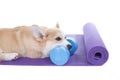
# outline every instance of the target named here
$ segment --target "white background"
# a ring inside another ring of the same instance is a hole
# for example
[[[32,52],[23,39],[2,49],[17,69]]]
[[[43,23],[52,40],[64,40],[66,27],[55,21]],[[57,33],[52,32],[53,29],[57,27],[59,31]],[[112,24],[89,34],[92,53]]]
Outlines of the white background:
[[[58,21],[60,25],[62,30],[66,33],[77,33],[81,34],[82,32],[83,25],[88,22],[90,22],[94,23],[99,31],[99,32],[102,37],[109,52],[109,60],[102,66],[95,66],[93,67],[89,66],[69,67],[58,67],[42,66],[44,67],[38,66],[6,66],[0,65],[0,80],[120,80],[120,51],[119,47],[120,43],[120,38],[119,33],[120,35],[120,28],[119,30],[120,24],[120,2],[116,0],[42,0],[44,1],[38,0],[0,0],[0,28],[7,27],[14,27],[20,25],[28,25],[37,24],[43,26],[54,27]]]

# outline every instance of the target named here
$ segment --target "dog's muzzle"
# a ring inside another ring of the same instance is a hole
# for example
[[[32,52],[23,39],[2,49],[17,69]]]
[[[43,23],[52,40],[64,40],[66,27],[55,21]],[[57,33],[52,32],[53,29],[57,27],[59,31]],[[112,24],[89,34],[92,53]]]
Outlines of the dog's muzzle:
[[[72,45],[68,44],[67,47],[69,51],[72,47]]]

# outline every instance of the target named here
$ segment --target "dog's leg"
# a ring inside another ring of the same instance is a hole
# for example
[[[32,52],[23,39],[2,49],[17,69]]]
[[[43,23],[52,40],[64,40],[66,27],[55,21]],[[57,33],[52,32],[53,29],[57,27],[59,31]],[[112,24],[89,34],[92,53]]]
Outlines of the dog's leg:
[[[18,53],[5,53],[1,51],[0,52],[0,61],[7,61],[14,60],[20,57]]]

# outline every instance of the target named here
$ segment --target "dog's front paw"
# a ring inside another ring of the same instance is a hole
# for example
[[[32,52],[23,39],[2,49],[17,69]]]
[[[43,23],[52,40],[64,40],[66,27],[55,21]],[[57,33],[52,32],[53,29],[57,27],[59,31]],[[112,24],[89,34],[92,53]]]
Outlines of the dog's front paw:
[[[45,58],[50,57],[47,55],[42,55],[41,57],[42,59]]]
[[[5,56],[5,60],[10,61],[11,60],[15,60],[19,58],[21,56],[17,53],[11,53],[6,55]]]

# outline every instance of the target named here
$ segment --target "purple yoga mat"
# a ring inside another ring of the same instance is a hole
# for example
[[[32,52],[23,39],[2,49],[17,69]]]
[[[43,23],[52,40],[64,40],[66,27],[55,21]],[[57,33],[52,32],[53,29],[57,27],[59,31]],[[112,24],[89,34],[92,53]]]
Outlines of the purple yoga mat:
[[[107,61],[108,57],[108,52],[99,34],[95,26],[96,25],[90,24],[92,23],[88,23],[84,26],[83,30],[84,34],[84,40],[86,52],[87,60],[88,62],[95,65],[99,65],[103,64]]]
[[[74,55],[71,56],[69,60],[65,65],[66,66],[92,66],[96,65],[94,66],[103,65],[108,59],[108,52],[98,32],[96,28],[93,24],[89,23],[87,23],[86,25],[85,23],[83,30],[84,34],[68,34],[65,36],[70,37],[71,37],[75,39],[76,40],[78,44],[78,48],[74,54]],[[50,60],[50,58],[40,59],[35,59],[23,58],[19,58],[19,59],[12,61],[6,61],[0,62],[1,65],[24,65],[39,66],[55,66]]]

